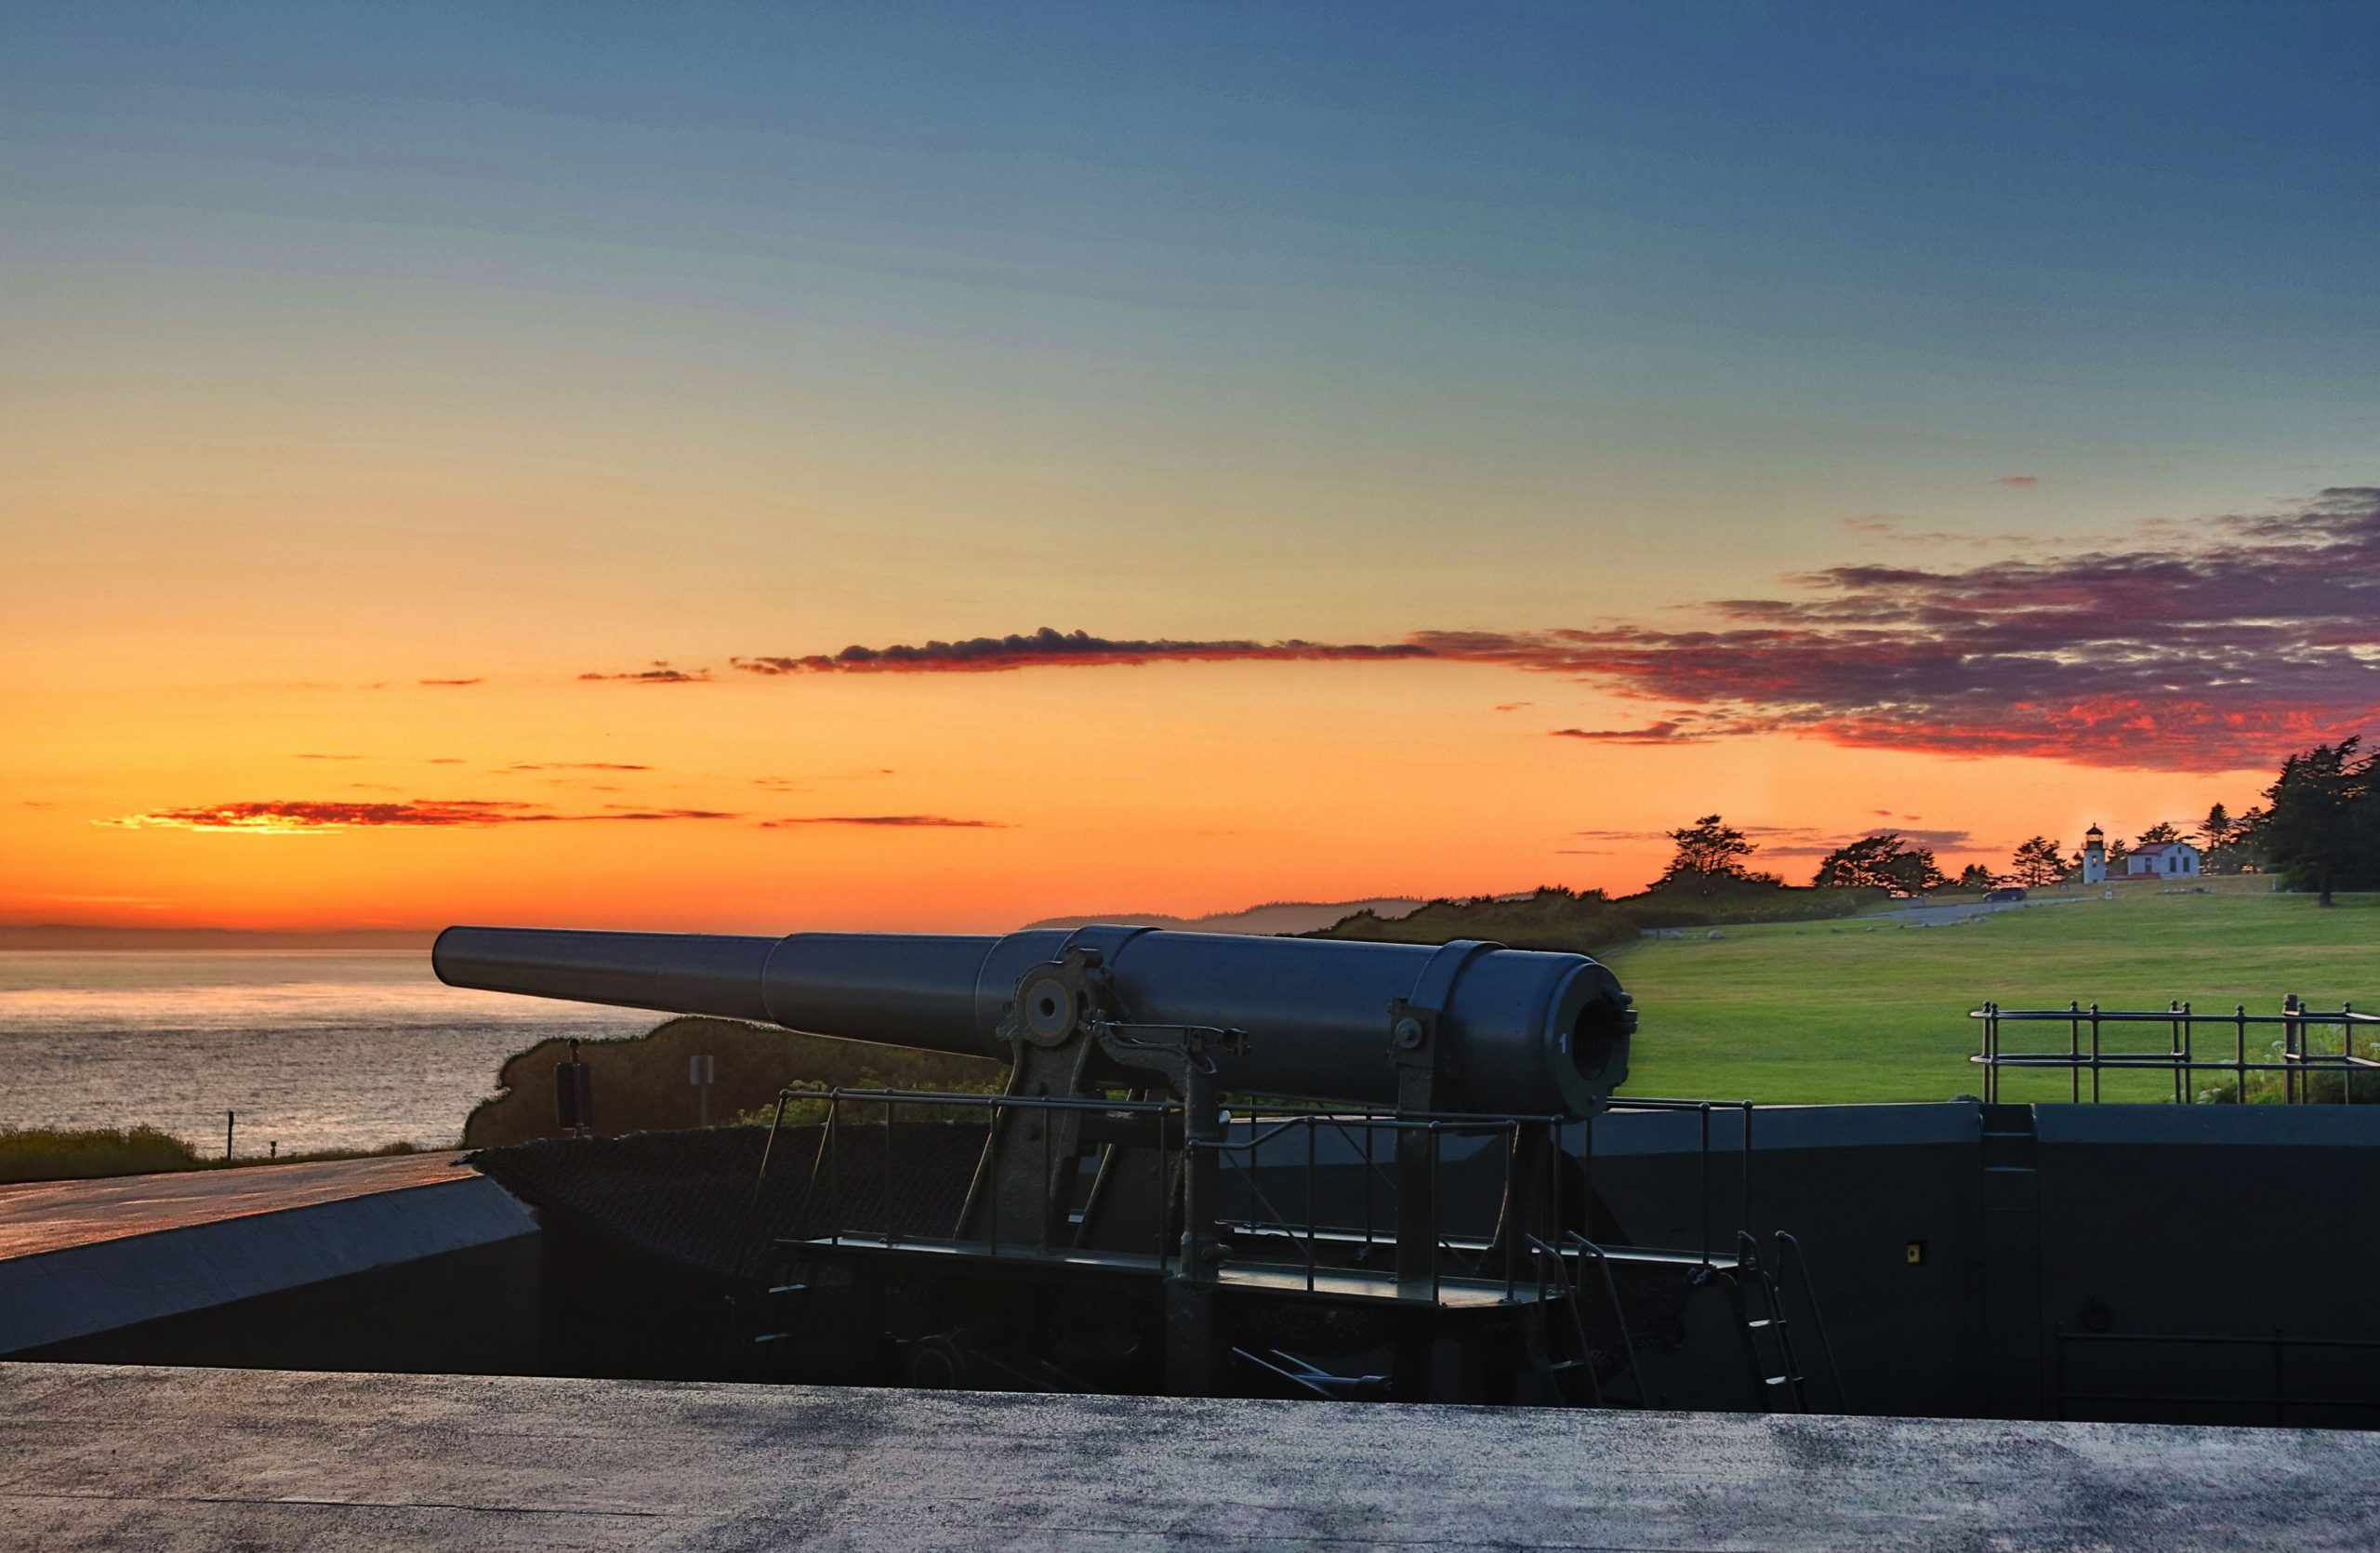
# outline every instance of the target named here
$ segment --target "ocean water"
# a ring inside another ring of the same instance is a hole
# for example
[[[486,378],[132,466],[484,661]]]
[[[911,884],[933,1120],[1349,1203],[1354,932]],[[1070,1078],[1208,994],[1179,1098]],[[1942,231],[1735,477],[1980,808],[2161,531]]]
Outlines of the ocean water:
[[[494,1091],[504,1057],[549,1035],[590,1038],[636,1034],[661,1022],[660,1015],[454,989],[435,981],[425,951],[284,950],[178,952],[0,951],[0,1126],[155,1126],[219,1154],[227,1109],[238,1113],[233,1143],[237,1153],[375,1147],[402,1140],[433,1148],[457,1141],[469,1108]]]

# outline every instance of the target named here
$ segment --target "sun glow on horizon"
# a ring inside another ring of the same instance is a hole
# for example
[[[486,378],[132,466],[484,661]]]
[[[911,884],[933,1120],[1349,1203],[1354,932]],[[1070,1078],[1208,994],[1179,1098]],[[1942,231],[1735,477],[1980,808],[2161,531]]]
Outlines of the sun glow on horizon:
[[[2042,29],[1948,7],[1848,29],[1790,8],[1420,9],[1366,20],[1289,7],[1209,14],[1025,0],[1021,7],[608,8],[561,23],[531,8],[124,4],[16,7],[0,60],[0,922],[427,926],[462,918],[694,927],[995,927],[1078,910],[1211,912],[1260,901],[1641,886],[1665,858],[1664,831],[1714,810],[1755,830],[1781,872],[1881,823],[1921,830],[1952,869],[2100,820],[2126,830],[2250,804],[2288,750],[2380,728],[2380,343],[2371,338],[2373,94],[2332,20],[2205,8],[2156,32],[2086,7]]]

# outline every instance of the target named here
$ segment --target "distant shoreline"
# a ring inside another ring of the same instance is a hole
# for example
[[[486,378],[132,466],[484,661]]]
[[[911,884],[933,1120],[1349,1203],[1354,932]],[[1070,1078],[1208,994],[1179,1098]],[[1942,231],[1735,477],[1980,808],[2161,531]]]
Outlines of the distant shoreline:
[[[114,927],[45,924],[0,927],[0,951],[155,951],[159,950],[370,949],[427,951],[437,935],[433,929],[358,929],[309,932],[204,928]]]
[[[306,930],[252,930],[218,927],[158,927],[44,923],[0,925],[0,951],[153,951],[320,949],[429,951],[439,927]],[[1153,913],[1093,913],[1048,918],[1025,924],[1026,928],[1071,927],[1091,923],[1154,926],[1190,931],[1293,934],[1328,927],[1359,911],[1368,910],[1385,920],[1398,918],[1426,903],[1421,896],[1382,896],[1335,902],[1273,901],[1236,910],[1189,917]]]

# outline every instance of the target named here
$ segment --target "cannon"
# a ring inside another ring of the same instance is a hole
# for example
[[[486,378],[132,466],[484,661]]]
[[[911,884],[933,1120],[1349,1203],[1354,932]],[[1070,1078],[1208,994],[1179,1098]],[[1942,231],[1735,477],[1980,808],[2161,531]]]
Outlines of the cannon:
[[[1276,1350],[1280,1332],[1343,1352],[1382,1351],[1399,1394],[1421,1395],[1448,1326],[1527,1348],[1548,1400],[1563,1374],[1585,1369],[1583,1327],[1548,1323],[1549,1290],[1578,1285],[1580,1230],[1600,1231],[1563,1129],[1601,1112],[1624,1077],[1635,1015],[1614,976],[1592,958],[1465,941],[1435,946],[1206,935],[1117,925],[988,936],[796,934],[782,938],[454,926],[434,946],[436,975],[457,987],[762,1022],[828,1037],[1010,1060],[1002,1095],[835,1091],[809,1150],[809,1187],[761,1288],[800,1292],[809,1314],[771,1334],[824,1362],[893,1344],[899,1375],[1049,1376],[1079,1369],[1051,1357],[1094,1331],[1179,1390],[1210,1392],[1232,1355],[1271,1381],[1329,1396],[1363,1379],[1330,1375]],[[1259,1155],[1288,1136],[1303,1154],[1295,1191]],[[942,1206],[904,1215],[894,1178]],[[974,1161],[921,1182],[918,1160],[964,1161]],[[1322,1207],[1324,1177],[1341,1182],[1339,1209]],[[1473,1173],[1448,1205],[1448,1170]]]
[[[972,1055],[1011,1056],[1025,1064],[1087,1032],[1102,1049],[1100,1068],[1148,1068],[1156,1047],[1198,1046],[1199,1065],[1222,1090],[1331,1102],[1393,1104],[1405,1110],[1589,1116],[1624,1079],[1634,1015],[1615,976],[1592,958],[1465,941],[1441,947],[1195,934],[1125,927],[1029,931],[1002,936],[802,934],[773,937],[459,927],[448,928],[432,949],[437,976],[459,987],[764,1022],[826,1036]],[[1077,1093],[1096,1069],[1064,1085]]]

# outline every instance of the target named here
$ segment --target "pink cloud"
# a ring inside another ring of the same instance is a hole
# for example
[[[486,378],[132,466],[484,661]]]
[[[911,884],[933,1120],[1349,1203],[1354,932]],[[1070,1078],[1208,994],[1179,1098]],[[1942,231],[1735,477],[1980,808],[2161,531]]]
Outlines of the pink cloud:
[[[2286,751],[2369,729],[2380,706],[2380,487],[2334,487],[2282,511],[2228,518],[2142,537],[2127,546],[1947,567],[1848,564],[1788,578],[1787,595],[1709,601],[1713,626],[1686,630],[1632,621],[1523,631],[1417,630],[1392,644],[1107,639],[1078,630],[844,650],[832,656],[735,657],[737,670],[763,676],[883,672],[992,672],[1186,661],[1463,662],[1558,675],[1679,710],[1644,728],[1555,730],[1555,737],[1615,744],[1673,743],[1738,733],[1786,732],[1844,745],[1967,756],[2020,755],[2096,766],[2213,772],[2268,766]]]

